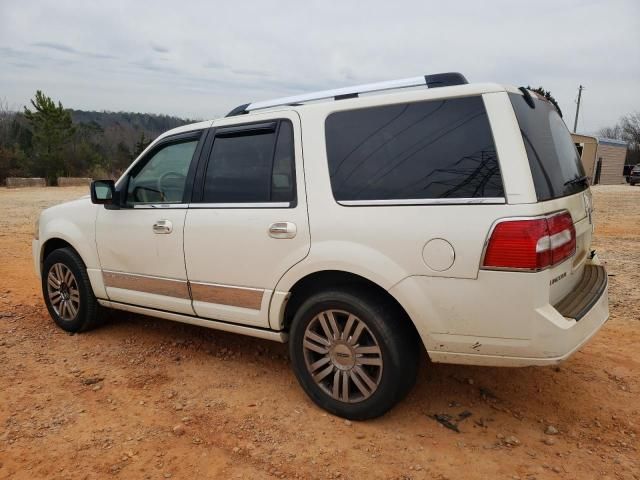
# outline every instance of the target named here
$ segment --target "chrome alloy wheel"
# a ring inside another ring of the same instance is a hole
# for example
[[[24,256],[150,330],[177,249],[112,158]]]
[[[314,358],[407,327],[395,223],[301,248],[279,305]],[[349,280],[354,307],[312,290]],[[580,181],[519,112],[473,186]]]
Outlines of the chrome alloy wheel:
[[[52,307],[55,312],[62,320],[71,321],[75,319],[78,313],[80,305],[80,296],[77,282],[75,276],[67,266],[62,263],[55,263],[49,270],[47,278],[47,292]]]
[[[306,366],[316,384],[335,399],[347,403],[358,403],[368,398],[376,391],[382,378],[383,362],[382,353],[377,340],[365,323],[354,315],[342,310],[327,310],[319,313],[309,323],[304,334],[303,347]]]

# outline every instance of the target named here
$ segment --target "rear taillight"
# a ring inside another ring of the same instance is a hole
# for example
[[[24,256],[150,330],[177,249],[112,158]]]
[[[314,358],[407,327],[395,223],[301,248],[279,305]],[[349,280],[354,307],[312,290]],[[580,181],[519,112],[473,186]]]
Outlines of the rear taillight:
[[[494,269],[537,271],[556,265],[573,255],[576,249],[576,234],[570,212],[564,211],[559,213],[547,216],[528,219],[506,219],[498,222],[492,232],[486,247],[483,262],[483,268]]]

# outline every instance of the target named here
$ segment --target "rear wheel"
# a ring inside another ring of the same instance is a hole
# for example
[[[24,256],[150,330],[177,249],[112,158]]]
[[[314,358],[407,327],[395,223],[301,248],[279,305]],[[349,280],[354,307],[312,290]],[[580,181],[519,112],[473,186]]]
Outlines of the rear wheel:
[[[348,290],[326,290],[310,297],[300,306],[293,320],[290,335],[290,353],[294,371],[301,385],[314,402],[331,413],[350,419],[360,420],[376,417],[385,413],[404,397],[415,381],[418,363],[418,342],[405,314],[390,300],[377,298],[368,291]]]
[[[75,251],[69,248],[56,249],[48,255],[44,262],[42,276],[42,289],[48,311],[57,325],[64,330],[70,332],[78,332],[87,330],[97,325],[102,317],[101,309],[93,293],[84,263]]]

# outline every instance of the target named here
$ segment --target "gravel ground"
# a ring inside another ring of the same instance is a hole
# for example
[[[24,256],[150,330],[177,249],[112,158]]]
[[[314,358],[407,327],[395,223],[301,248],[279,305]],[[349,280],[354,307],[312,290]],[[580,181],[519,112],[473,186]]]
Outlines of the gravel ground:
[[[32,266],[30,247],[34,219],[42,207],[86,194],[86,188],[0,189],[0,365],[0,478],[23,479],[133,479],[267,478],[504,479],[640,479],[638,446],[640,402],[640,332],[640,187],[603,186],[594,188],[596,235],[594,245],[609,271],[611,320],[589,344],[559,367],[510,369],[439,365],[423,362],[417,386],[406,400],[382,418],[365,422],[347,422],[317,409],[297,386],[283,345],[155,319],[116,313],[103,328],[81,335],[69,335],[54,327],[45,309]],[[459,423],[460,434],[443,427],[431,417],[442,413],[457,415],[466,410],[472,415]]]

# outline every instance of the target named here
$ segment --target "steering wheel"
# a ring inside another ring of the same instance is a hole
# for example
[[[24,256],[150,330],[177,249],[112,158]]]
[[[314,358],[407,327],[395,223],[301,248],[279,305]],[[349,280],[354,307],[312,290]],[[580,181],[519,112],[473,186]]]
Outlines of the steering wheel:
[[[181,181],[183,185],[186,179],[185,175],[181,173],[173,171],[169,171],[164,173],[158,178],[157,185],[162,197],[162,201],[167,201],[166,194],[168,191],[175,190],[179,190],[179,187],[175,186],[180,184]],[[166,185],[168,179],[174,179],[178,181],[168,185]]]

